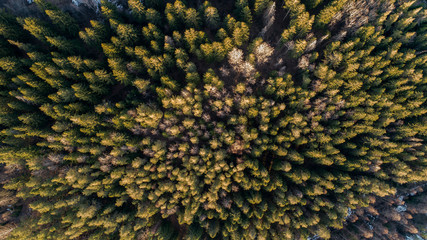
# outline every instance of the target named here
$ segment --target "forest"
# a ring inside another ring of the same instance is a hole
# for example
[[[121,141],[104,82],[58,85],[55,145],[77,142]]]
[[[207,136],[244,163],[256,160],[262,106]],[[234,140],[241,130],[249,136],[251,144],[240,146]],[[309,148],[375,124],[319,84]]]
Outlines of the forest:
[[[238,240],[242,239],[255,240],[425,240],[427,236],[427,0],[101,0],[97,8],[95,0],[83,15],[75,10],[86,6],[63,8],[57,1],[35,0],[24,3],[32,10],[19,13],[8,7],[0,8],[0,239],[17,240]]]

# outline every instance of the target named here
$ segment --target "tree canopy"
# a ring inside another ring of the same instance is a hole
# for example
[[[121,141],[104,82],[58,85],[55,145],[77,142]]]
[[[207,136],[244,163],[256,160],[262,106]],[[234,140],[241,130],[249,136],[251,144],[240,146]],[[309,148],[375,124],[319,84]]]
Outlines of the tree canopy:
[[[18,17],[4,10],[0,11],[0,170],[5,176],[0,182],[0,237],[8,235],[8,239],[156,239],[160,240],[185,239],[306,239],[310,237],[326,239],[349,235],[357,239],[368,239],[381,235],[395,239],[423,232],[419,206],[425,206],[425,197],[413,197],[406,208],[393,209],[404,204],[397,193],[409,199],[409,193],[421,194],[427,180],[427,44],[427,6],[425,1],[389,0],[259,0],[211,1],[155,0],[101,1],[98,14],[89,22],[82,22],[73,15],[43,0],[34,0],[41,12],[38,16]],[[363,223],[374,221],[365,215],[381,215],[382,223],[371,229]],[[18,222],[10,213],[21,214]],[[377,208],[387,203],[386,209]]]

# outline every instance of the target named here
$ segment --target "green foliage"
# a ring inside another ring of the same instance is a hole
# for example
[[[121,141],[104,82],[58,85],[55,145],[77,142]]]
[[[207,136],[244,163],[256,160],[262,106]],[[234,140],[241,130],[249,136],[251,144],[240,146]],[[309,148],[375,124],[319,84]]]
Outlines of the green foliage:
[[[259,15],[263,14],[263,12],[268,6],[271,1],[267,0],[256,0],[254,4],[254,10],[255,14]]]
[[[218,27],[220,19],[218,11],[215,7],[209,6],[205,8],[204,13],[204,18],[206,22],[207,26],[214,29]]]
[[[17,19],[4,11],[0,13],[0,174],[5,174],[0,183],[0,202],[9,201],[33,209],[17,218],[8,218],[0,203],[0,235],[21,222],[9,235],[10,239],[304,239],[314,236],[339,239],[336,229],[343,228],[349,209],[376,215],[372,199],[385,203],[404,187],[426,182],[427,99],[426,95],[425,8],[420,1],[383,1],[362,6],[362,10],[349,14],[353,6],[345,1],[255,1],[237,0],[231,3],[219,2],[131,0],[122,8],[110,1],[102,1],[98,18],[84,24],[45,1],[39,0],[40,18],[32,16]],[[381,231],[388,231],[394,239],[401,226],[393,223],[372,232],[363,225],[369,219],[361,213],[359,222],[343,231],[369,238]],[[402,213],[396,214],[389,208],[383,216],[400,224],[410,222],[405,231],[414,235],[421,228],[419,222]],[[353,22],[357,14],[367,21],[358,25]],[[265,28],[266,9],[270,26]],[[420,215],[412,208],[411,215]],[[416,207],[422,200],[414,200]]]
[[[316,15],[315,26],[321,28],[325,28],[327,24],[329,24],[331,20],[343,7],[346,4],[347,0],[334,0],[329,3],[325,8],[320,11],[318,15]]]
[[[305,5],[296,0],[297,1],[286,1],[283,6],[286,9],[288,9],[287,13],[290,17],[289,27],[285,29],[282,33],[281,38],[282,43],[285,43],[291,40],[295,37],[299,37],[300,38],[305,37],[307,33],[311,30],[314,20],[314,16],[310,16],[310,15],[305,9]]]

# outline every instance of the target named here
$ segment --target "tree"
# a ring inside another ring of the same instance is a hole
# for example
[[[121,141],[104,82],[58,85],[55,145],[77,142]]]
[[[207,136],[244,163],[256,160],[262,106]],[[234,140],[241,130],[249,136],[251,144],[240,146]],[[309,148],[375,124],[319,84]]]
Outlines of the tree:
[[[76,36],[79,30],[79,27],[75,19],[73,19],[70,15],[63,12],[59,10],[52,10],[48,9],[44,11],[49,17],[55,26],[59,29],[65,34],[69,36]]]
[[[62,51],[67,53],[72,54],[77,52],[79,48],[78,43],[75,41],[71,41],[63,37],[50,37],[46,36],[46,40],[53,46]]]
[[[264,9],[265,11],[270,3],[270,1],[268,0],[256,0],[254,4],[254,11],[256,15],[260,15],[264,13]]]
[[[218,11],[215,7],[209,6],[204,10],[204,15],[207,26],[213,29],[215,29],[219,26],[220,18],[218,12]]]
[[[308,9],[312,9],[315,8],[323,2],[323,0],[305,0],[303,1],[306,6]]]
[[[91,19],[90,23],[92,27],[93,28],[85,28],[85,31],[80,31],[79,34],[80,38],[86,43],[92,46],[95,46],[99,48],[99,44],[105,40],[107,39],[108,34],[107,30],[105,26],[99,22]]]
[[[247,25],[245,23],[241,22],[237,22],[234,29],[232,36],[233,36],[234,43],[239,47],[249,40],[249,29]]]
[[[238,0],[240,1],[236,1],[236,15],[239,16],[239,20],[240,20],[250,25],[252,22],[252,16],[251,11],[248,4],[247,0]]]
[[[23,19],[18,19],[23,28],[28,31],[35,37],[41,41],[44,42],[46,41],[46,36],[48,37],[52,37],[53,35],[53,31],[48,27],[40,20],[35,18],[27,18]]]
[[[128,1],[129,7],[132,11],[132,15],[133,13],[135,20],[136,18],[139,22],[143,22],[145,20],[146,8],[143,3],[139,0],[130,0]]]
[[[131,26],[133,25],[125,24],[119,24],[117,28],[117,33],[119,37],[120,37],[124,44],[128,46],[131,45],[135,44],[138,40],[138,36],[137,31]]]
[[[23,33],[17,30],[21,29],[20,28],[19,24],[16,20],[13,15],[10,14],[3,10],[0,10],[0,33],[5,39],[17,41],[21,41],[29,37],[28,34]]]
[[[316,27],[321,28],[325,28],[328,23],[329,25],[329,23],[337,12],[342,8],[347,1],[345,0],[335,0],[330,3],[323,9],[321,11],[316,17],[315,24]]]
[[[200,18],[198,12],[193,8],[188,8],[185,12],[185,23],[187,28],[198,28],[200,24]]]

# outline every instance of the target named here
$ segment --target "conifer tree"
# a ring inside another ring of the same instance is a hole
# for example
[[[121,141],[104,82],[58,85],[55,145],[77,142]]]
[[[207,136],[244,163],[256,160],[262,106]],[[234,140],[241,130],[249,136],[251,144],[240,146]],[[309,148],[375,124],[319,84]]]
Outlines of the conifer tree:
[[[218,27],[219,25],[219,20],[220,22],[218,10],[215,7],[209,6],[208,5],[204,11],[204,15],[207,26],[214,29]]]

